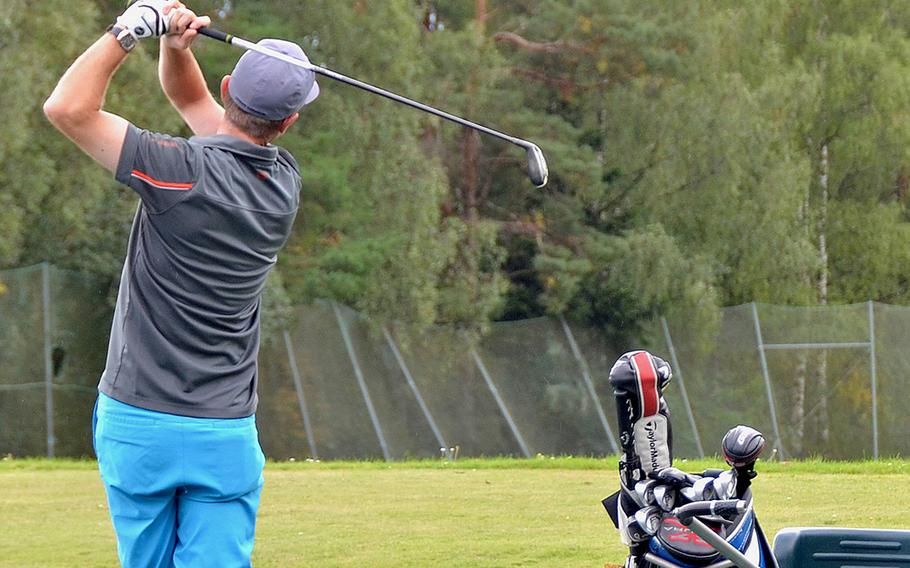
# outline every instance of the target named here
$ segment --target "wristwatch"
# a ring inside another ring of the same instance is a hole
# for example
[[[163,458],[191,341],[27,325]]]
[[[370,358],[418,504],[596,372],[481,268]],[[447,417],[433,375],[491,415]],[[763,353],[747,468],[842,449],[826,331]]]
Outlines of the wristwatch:
[[[107,31],[115,37],[124,51],[128,52],[132,51],[138,42],[137,38],[133,34],[130,30],[119,24],[115,23],[108,27]]]

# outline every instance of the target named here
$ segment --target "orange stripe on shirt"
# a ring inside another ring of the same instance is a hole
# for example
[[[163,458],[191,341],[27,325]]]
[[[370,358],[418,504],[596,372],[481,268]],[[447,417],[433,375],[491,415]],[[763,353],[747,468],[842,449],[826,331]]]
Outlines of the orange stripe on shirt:
[[[157,180],[146,174],[138,170],[132,170],[131,175],[144,181],[155,187],[172,190],[187,190],[192,189],[193,185],[192,183],[184,183],[168,182]]]

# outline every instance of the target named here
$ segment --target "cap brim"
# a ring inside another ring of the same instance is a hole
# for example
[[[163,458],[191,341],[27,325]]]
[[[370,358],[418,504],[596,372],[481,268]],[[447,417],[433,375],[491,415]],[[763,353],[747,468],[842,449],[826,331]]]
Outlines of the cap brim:
[[[314,79],[313,85],[309,93],[305,99],[303,105],[307,105],[312,102],[318,97],[320,93],[320,89],[318,84]]]

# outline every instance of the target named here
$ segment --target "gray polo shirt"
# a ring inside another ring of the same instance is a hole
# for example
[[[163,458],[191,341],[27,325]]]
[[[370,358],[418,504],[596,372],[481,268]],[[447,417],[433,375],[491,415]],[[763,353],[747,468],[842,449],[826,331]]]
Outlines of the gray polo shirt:
[[[257,368],[261,296],[268,273],[289,236],[298,209],[300,185],[299,167],[288,152],[274,146],[263,147],[226,135],[182,139],[129,127],[115,179],[131,188],[142,198],[132,228],[113,322],[107,361],[98,389],[116,400],[146,409],[194,417],[235,418],[253,415],[257,405]]]

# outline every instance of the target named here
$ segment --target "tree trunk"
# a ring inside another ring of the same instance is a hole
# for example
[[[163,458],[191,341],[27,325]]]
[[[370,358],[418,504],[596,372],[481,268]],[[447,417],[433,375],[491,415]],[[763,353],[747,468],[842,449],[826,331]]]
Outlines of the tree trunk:
[[[829,263],[826,235],[828,216],[829,186],[829,149],[827,143],[822,146],[820,158],[820,174],[819,178],[820,188],[818,231],[818,249],[821,266],[817,287],[819,305],[828,305]],[[817,393],[819,398],[818,421],[818,436],[821,443],[827,445],[830,433],[828,410],[828,389],[827,370],[828,356],[827,351],[822,351],[819,356],[816,369],[817,385]]]
[[[821,150],[820,165],[821,169],[819,179],[821,192],[819,202],[818,237],[818,249],[821,266],[817,288],[819,305],[824,305],[828,304],[828,281],[829,275],[826,231],[828,216],[828,209],[829,191],[828,187],[829,169],[829,158],[828,145],[824,144]]]
[[[795,383],[791,391],[792,399],[792,403],[790,415],[791,429],[792,434],[789,448],[794,457],[803,457],[803,452],[805,432],[805,406],[806,382],[808,367],[808,354],[804,351],[798,352],[798,359],[795,377]]]
[[[479,33],[484,35],[485,31],[485,26],[488,14],[487,5],[487,0],[476,0],[476,20],[478,27]]]
[[[479,151],[480,143],[479,134],[473,129],[464,128],[462,135],[462,177],[461,182],[462,212],[462,218],[470,222],[478,221],[479,191],[480,186],[479,179]]]

